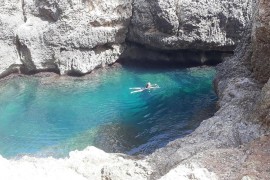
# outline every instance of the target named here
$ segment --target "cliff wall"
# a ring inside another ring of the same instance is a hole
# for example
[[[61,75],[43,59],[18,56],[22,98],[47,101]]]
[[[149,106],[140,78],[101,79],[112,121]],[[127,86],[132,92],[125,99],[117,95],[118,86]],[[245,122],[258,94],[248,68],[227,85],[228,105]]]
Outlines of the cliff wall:
[[[134,42],[158,49],[190,49],[213,50],[230,51],[234,50],[236,44],[238,43],[243,32],[251,18],[252,4],[250,0],[224,0],[220,1],[214,0],[199,0],[201,1],[188,0],[134,0],[133,14],[129,33],[128,40]]]
[[[12,0],[14,1],[1,0],[0,3],[2,28],[4,32],[8,30],[9,34],[1,34],[0,41],[4,48],[8,52],[1,52],[0,61],[0,74],[7,73],[15,62],[20,66],[21,72],[28,73],[33,73],[41,71],[53,71],[62,74],[85,74],[97,67],[101,67],[107,64],[112,64],[117,60],[124,49],[127,30],[132,11],[131,0],[81,0],[66,1],[54,0]]]
[[[1,46],[0,55],[0,78],[13,72],[26,73],[34,73],[42,71],[52,71],[60,74],[81,75],[89,73],[96,68],[111,64],[118,60],[124,53],[126,57],[140,59],[153,59],[171,61],[175,59],[179,62],[203,64],[207,61],[215,61],[222,58],[220,54],[216,52],[209,53],[204,51],[232,51],[241,38],[243,31],[250,20],[252,7],[249,0],[199,1],[183,0],[162,0],[156,1],[132,0],[12,0],[0,0],[0,8],[1,12],[0,19],[1,28],[0,41]],[[141,52],[144,46],[153,49],[152,54],[150,50]],[[184,52],[180,51],[186,49],[194,51]],[[160,54],[162,50],[169,51]],[[139,54],[145,54],[145,56],[136,56]]]
[[[251,115],[250,119],[256,122],[260,122],[269,127],[270,125],[270,85],[270,27],[270,2],[265,0],[258,0],[255,23],[253,23],[252,36],[251,34],[252,42],[251,40],[252,51],[252,55],[250,59],[251,69],[256,80],[260,82],[263,87],[261,93],[256,102],[256,105]]]

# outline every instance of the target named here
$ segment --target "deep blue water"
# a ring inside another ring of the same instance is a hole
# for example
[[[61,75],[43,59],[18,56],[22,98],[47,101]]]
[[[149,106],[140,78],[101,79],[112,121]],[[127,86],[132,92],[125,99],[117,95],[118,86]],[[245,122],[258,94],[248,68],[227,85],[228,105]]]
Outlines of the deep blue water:
[[[35,156],[48,156],[61,157],[68,156],[69,152],[76,149],[82,150],[91,144],[108,152],[123,152],[128,154],[149,153],[156,149],[165,145],[170,141],[189,134],[199,125],[201,121],[213,115],[217,98],[213,90],[212,81],[215,74],[214,68],[206,67],[180,69],[168,68],[155,68],[150,70],[145,68],[124,68],[118,67],[99,71],[84,77],[60,77],[56,76],[44,77],[17,77],[0,83],[0,154],[5,157],[10,158],[28,154]],[[144,86],[148,81],[159,84],[161,88],[134,94],[130,94],[130,87]]]

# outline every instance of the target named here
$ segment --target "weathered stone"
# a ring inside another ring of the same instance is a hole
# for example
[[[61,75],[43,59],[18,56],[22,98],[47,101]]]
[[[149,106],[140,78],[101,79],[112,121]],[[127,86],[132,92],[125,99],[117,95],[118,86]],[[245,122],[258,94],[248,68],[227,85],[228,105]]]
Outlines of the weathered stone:
[[[9,1],[5,0],[0,0],[0,48],[0,77],[4,76],[3,72],[9,73],[14,71],[16,69],[22,64],[19,58],[19,56],[16,47],[16,31],[18,27],[24,23],[22,8],[22,2],[17,0],[13,0]]]
[[[262,0],[258,0],[258,10],[256,16],[256,23],[253,24],[252,44],[253,48],[253,53],[251,61],[253,69],[256,79],[263,83],[266,83],[270,77],[270,50],[269,52],[270,46],[270,23],[269,25],[270,17],[270,1]]]
[[[270,80],[268,80],[268,81],[264,86],[262,89],[260,96],[259,96],[255,107],[253,111],[252,110],[251,118],[250,116],[251,121],[260,122],[264,125],[270,127]]]
[[[202,0],[198,1],[190,0],[153,0],[149,1],[145,0],[134,0],[133,14],[128,39],[129,41],[134,42],[158,49],[189,49],[214,50],[231,51],[240,40],[244,29],[246,28],[252,16],[252,0],[225,0],[221,1],[211,0]]]
[[[0,28],[2,29],[1,34],[0,44],[4,44],[0,54],[0,74],[4,75],[8,73],[8,68],[17,64],[22,67],[23,72],[28,73],[43,71],[54,71],[63,74],[85,74],[90,72],[95,68],[114,63],[119,57],[125,48],[124,44],[132,11],[131,0],[115,0],[73,1],[45,0],[38,0],[6,1],[2,0],[0,3],[1,13],[0,21],[2,24]]]
[[[206,63],[207,59],[200,51],[231,51],[239,40],[243,31],[251,17],[251,0],[216,1],[168,0],[133,0],[108,0],[81,0],[71,1],[49,0],[27,0],[13,1],[1,0],[1,16],[2,27],[1,42],[3,46],[1,55],[0,72],[3,76],[21,67],[23,73],[33,73],[41,71],[53,71],[62,74],[85,74],[90,72],[95,68],[110,64],[118,60],[125,48],[126,36],[129,28],[129,41],[138,43],[153,48],[167,50],[192,49],[193,54],[189,54],[187,58],[183,56],[178,62],[202,64]],[[152,50],[153,57],[158,57],[159,53]],[[170,62],[174,58],[169,58]]]
[[[146,179],[149,174],[151,174],[151,168],[145,161],[141,160],[134,160],[128,159],[123,155],[111,154],[105,153],[105,152],[94,147],[89,147],[82,151],[75,151],[70,153],[70,157],[67,159],[39,158],[29,157],[24,157],[19,160],[6,160],[0,156],[0,167],[1,171],[0,175],[0,179],[7,179],[11,180],[22,179],[31,179],[35,176],[35,179],[77,179],[81,180],[92,179],[96,180],[101,179],[121,180],[132,179]]]
[[[59,69],[60,74],[85,74],[100,66],[114,63],[122,52],[124,47],[125,35],[127,31],[127,26],[131,13],[131,1],[117,0],[119,1],[101,1],[97,0],[93,1],[69,1],[69,2],[54,0],[39,1],[31,0],[26,0],[24,5],[27,21],[18,31],[19,43],[29,49],[31,57],[22,60],[30,70],[51,69]],[[27,66],[27,62],[31,62],[36,67]],[[32,32],[31,34],[26,32]]]

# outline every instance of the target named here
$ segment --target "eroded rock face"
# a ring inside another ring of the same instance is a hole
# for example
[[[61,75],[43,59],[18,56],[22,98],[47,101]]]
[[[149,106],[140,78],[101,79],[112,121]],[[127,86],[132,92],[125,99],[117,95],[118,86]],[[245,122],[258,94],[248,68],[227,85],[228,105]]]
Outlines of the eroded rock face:
[[[61,74],[75,73],[82,74],[88,73],[96,67],[114,63],[122,52],[126,36],[127,28],[131,14],[131,0],[124,0],[110,1],[106,0],[82,1],[36,0],[24,0],[24,9],[26,21],[18,30],[18,37],[20,46],[25,48],[19,50],[22,60],[26,66],[28,71],[43,69],[59,69]]]
[[[258,7],[255,15],[255,19],[256,23],[253,23],[252,36],[251,34],[252,42],[251,40],[252,50],[252,55],[250,59],[251,67],[255,78],[261,83],[263,87],[261,92],[257,99],[256,104],[254,108],[250,117],[251,121],[259,122],[266,126],[270,127],[270,78],[270,23],[269,25],[270,19],[270,1],[258,0]]]
[[[134,42],[158,49],[189,49],[212,50],[230,51],[234,49],[251,17],[252,5],[251,0],[225,0],[221,1],[211,0],[202,0],[198,1],[190,0],[135,0],[134,2],[132,22],[129,33],[128,40]]]
[[[15,64],[21,65],[22,69],[25,73],[29,73],[41,71],[54,71],[63,74],[83,74],[88,73],[95,68],[114,63],[118,59],[120,54],[124,51],[124,44],[132,11],[131,0],[85,0],[71,1],[49,0],[27,0],[15,1],[0,0],[0,7],[1,11],[0,20],[1,23],[0,42],[2,46],[0,56],[0,74],[9,73],[8,68]]]
[[[270,92],[270,80],[268,80],[268,81],[264,86],[262,89],[260,96],[258,96],[257,102],[252,114],[251,115],[250,119],[253,121],[257,122],[261,122],[262,124],[267,126],[270,127]]]
[[[0,76],[1,78],[1,73],[8,71],[12,71],[16,69],[16,65],[19,65],[18,66],[22,64],[19,58],[19,56],[16,47],[16,30],[18,27],[24,23],[22,8],[22,2],[17,0],[9,0],[11,1],[4,0],[0,0],[0,48]]]
[[[57,0],[0,0],[1,17],[0,15],[1,29],[0,77],[4,76],[21,68],[21,72],[28,73],[33,73],[41,71],[53,71],[61,74],[82,75],[90,72],[95,68],[114,63],[122,54],[125,49],[127,40],[138,44],[158,50],[173,50],[194,49],[199,51],[199,55],[190,57],[190,53],[182,55],[182,52],[176,52],[176,56],[166,55],[166,51],[161,53],[165,60],[173,61],[178,53],[184,58],[178,58],[176,62],[203,64],[211,59],[207,58],[208,51],[232,51],[240,38],[243,30],[251,17],[251,0],[225,0],[221,1],[209,0],[196,1],[190,0],[78,0],[61,1]],[[135,49],[133,45],[127,52],[129,58],[135,54],[142,53],[142,49]],[[161,55],[153,51],[153,55],[147,53],[148,60],[155,59]]]
[[[259,0],[258,3],[258,10],[256,16],[256,23],[254,23],[253,28],[252,41],[253,49],[253,53],[251,61],[253,69],[256,79],[263,83],[266,83],[270,77],[270,23],[269,25],[270,19],[270,1],[263,0]]]

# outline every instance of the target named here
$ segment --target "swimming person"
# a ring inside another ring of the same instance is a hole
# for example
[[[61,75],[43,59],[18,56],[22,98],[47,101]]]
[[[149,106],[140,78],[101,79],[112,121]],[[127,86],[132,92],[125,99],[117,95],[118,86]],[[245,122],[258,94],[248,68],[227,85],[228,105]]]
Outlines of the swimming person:
[[[140,87],[128,88],[134,90],[130,92],[132,93],[131,94],[139,92],[144,92],[142,91],[149,90],[150,91],[152,89],[160,88],[157,84],[153,84],[153,85],[149,82],[144,86],[146,87]]]
[[[148,82],[145,87],[146,89],[150,89],[152,86],[150,82]]]

